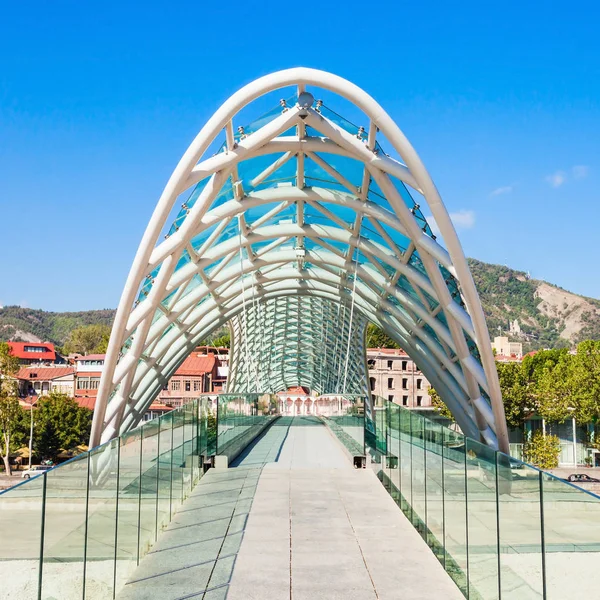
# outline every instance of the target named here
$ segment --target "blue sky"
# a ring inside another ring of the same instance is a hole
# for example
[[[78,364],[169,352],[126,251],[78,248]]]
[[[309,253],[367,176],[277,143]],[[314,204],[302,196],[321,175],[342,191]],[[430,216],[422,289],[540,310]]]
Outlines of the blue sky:
[[[598,251],[600,160],[600,56],[596,29],[600,9],[591,2],[543,4],[538,3],[354,2],[281,3],[219,2],[106,2],[5,2],[0,27],[0,297],[0,304],[16,304],[53,311],[116,307],[134,253],[159,194],[182,153],[209,116],[236,89],[260,75],[286,67],[304,65],[328,70],[349,78],[372,94],[398,122],[426,163],[457,225],[467,255],[525,270],[572,291],[600,298]]]

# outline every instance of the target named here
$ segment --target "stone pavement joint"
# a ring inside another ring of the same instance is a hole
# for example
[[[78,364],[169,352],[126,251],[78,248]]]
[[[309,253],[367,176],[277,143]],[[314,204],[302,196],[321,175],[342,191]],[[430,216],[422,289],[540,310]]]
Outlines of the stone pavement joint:
[[[425,543],[400,510],[371,470],[355,470],[339,444],[320,421],[313,417],[282,417],[243,452],[227,471],[208,471],[150,553],[145,557],[120,595],[118,600],[141,599],[182,600],[186,598],[240,600],[372,600],[420,600],[431,599],[457,600],[464,598]]]

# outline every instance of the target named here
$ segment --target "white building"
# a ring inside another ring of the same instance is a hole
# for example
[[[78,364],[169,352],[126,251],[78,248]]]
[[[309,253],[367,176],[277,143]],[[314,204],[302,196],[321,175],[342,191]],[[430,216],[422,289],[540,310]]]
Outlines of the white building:
[[[367,358],[369,373],[369,382],[371,392],[405,407],[419,409],[433,409],[429,393],[430,383],[405,351],[399,349],[377,348],[368,348],[367,353]]]
[[[508,337],[502,336],[496,336],[491,344],[492,348],[496,356],[513,357],[520,359],[523,357],[522,343],[509,341]]]

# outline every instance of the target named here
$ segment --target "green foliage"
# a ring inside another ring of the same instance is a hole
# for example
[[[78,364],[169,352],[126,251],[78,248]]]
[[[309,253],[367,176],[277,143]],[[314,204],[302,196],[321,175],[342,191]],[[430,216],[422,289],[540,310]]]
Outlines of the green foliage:
[[[442,416],[447,418],[451,420],[455,420],[452,414],[440,396],[432,386],[429,390],[429,394],[431,399],[432,405],[437,412]]]
[[[560,442],[558,437],[553,435],[548,435],[544,436],[542,431],[537,431],[533,436],[530,441],[526,442],[524,446],[524,455],[525,461],[535,465],[542,469],[550,469],[558,467],[560,451]]]
[[[74,329],[69,335],[63,349],[66,354],[77,353],[86,355],[90,354],[105,353],[107,348],[111,330],[111,326],[100,324],[88,325]]]
[[[32,334],[41,340],[61,345],[65,342],[72,330],[82,326],[99,324],[108,326],[112,326],[116,310],[110,309],[60,313],[24,308],[17,306],[6,306],[0,309],[0,339],[11,339],[18,340],[20,337],[18,332]]]
[[[86,408],[81,407],[71,398],[64,394],[57,392],[53,392],[39,400],[34,416],[35,423],[34,428],[34,438],[33,443],[36,454],[42,458],[55,460],[60,451],[74,448],[78,445],[87,443],[91,429],[92,411]]]
[[[566,348],[570,346],[570,341],[560,337],[567,314],[552,316],[542,314],[538,309],[540,299],[536,297],[536,291],[542,281],[530,279],[526,273],[503,266],[490,264],[468,258],[469,266],[482,303],[489,331],[493,336],[498,334],[499,327],[505,332],[509,321],[518,319],[523,333],[528,334],[524,343],[524,352],[544,348]],[[581,317],[584,325],[574,342],[578,342],[587,339],[600,339],[600,316],[592,311],[586,311]],[[581,297],[596,307],[600,306],[597,300]]]
[[[12,355],[8,344],[0,341],[0,455],[4,462],[6,472],[10,475],[9,454],[17,449],[22,442],[23,426],[23,409],[19,406],[17,381],[14,377],[19,368],[19,360]]]
[[[230,347],[230,332],[228,326],[223,326],[218,328],[212,333],[211,337],[207,338],[203,340],[198,344],[199,346]]]
[[[520,363],[497,363],[497,368],[500,385],[502,393],[505,412],[508,427],[515,428],[522,426],[524,421],[535,412],[537,402],[530,381],[527,377],[525,371]]]
[[[212,340],[211,345],[217,347],[223,347],[230,348],[230,336],[229,331],[221,336]]]
[[[578,345],[576,354],[562,352],[556,362],[552,363],[548,362],[542,369],[538,382],[538,392],[540,401],[539,414],[547,420],[555,422],[562,422],[573,417],[582,425],[594,422],[600,417],[600,342],[588,340]]]
[[[369,348],[399,348],[400,346],[381,329],[373,323],[369,323],[367,327],[366,338],[366,346]]]

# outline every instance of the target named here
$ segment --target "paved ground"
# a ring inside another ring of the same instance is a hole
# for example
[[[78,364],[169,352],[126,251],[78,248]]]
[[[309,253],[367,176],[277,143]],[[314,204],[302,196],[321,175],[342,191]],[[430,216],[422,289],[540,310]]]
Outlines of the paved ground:
[[[312,417],[281,418],[229,470],[208,472],[117,598],[126,600],[202,598],[206,600],[248,600],[389,599],[461,599],[462,595],[370,470],[355,470],[327,429]],[[423,573],[427,575],[427,583],[423,586]]]

